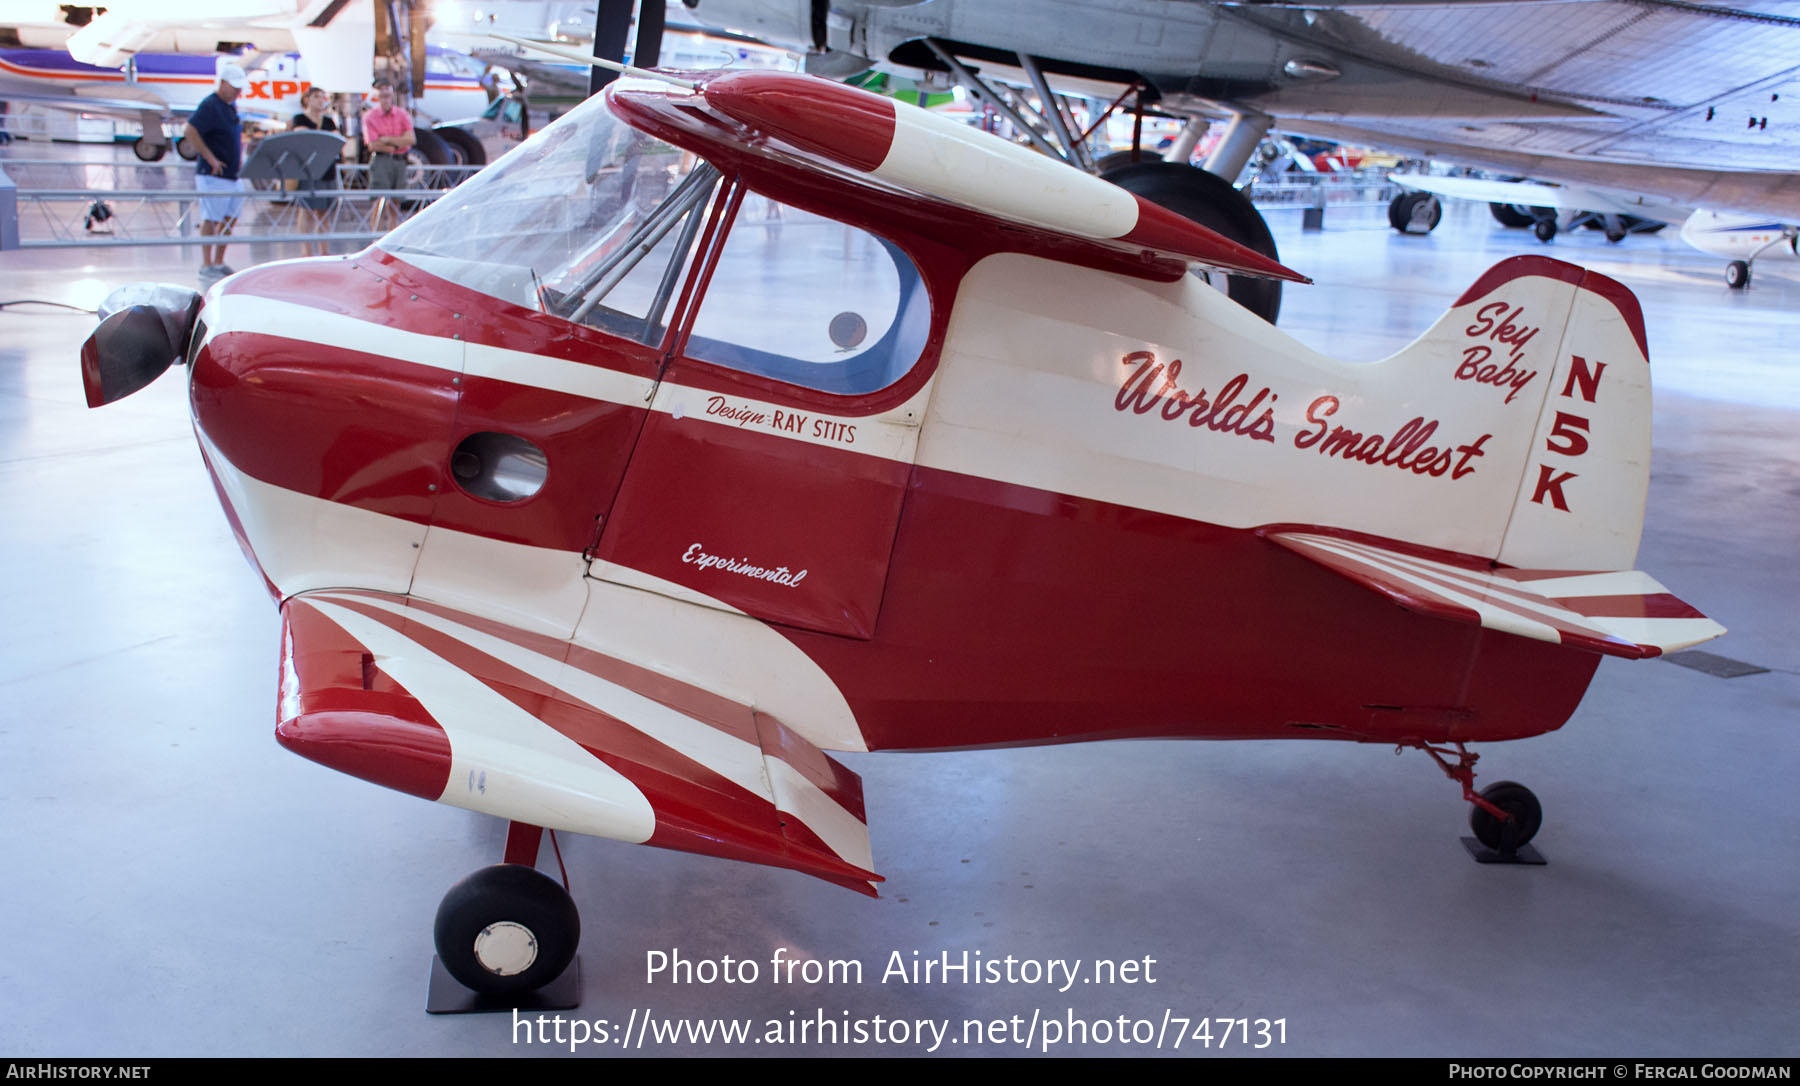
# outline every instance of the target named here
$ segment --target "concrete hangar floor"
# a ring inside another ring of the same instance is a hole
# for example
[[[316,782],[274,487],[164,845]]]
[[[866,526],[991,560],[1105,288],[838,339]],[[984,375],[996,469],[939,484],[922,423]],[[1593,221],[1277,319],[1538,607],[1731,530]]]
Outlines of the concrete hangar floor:
[[[1773,263],[1741,294],[1725,289],[1717,262],[1683,248],[1672,230],[1613,246],[1586,230],[1560,236],[1547,251],[1623,280],[1644,302],[1656,382],[1654,477],[1640,565],[1733,631],[1706,649],[1771,670],[1728,679],[1668,663],[1605,661],[1582,708],[1559,733],[1483,749],[1482,779],[1524,781],[1544,800],[1546,868],[1477,867],[1461,849],[1467,805],[1423,755],[1337,743],[1123,743],[958,754],[846,756],[864,778],[882,898],[872,901],[793,873],[573,836],[561,840],[583,921],[580,1019],[615,1041],[575,1048],[606,1055],[632,1016],[690,1024],[884,1021],[890,1032],[855,1043],[646,1042],[643,1054],[924,1055],[918,1022],[950,1021],[939,1055],[1040,1052],[1052,1020],[1065,1034],[1054,1053],[1154,1054],[1135,1022],[1206,1018],[1234,1024],[1223,1051],[1265,1055],[1800,1055],[1800,869],[1793,783],[1800,775],[1800,356],[1794,346],[1800,285]],[[501,855],[497,821],[374,787],[283,753],[270,736],[278,618],[234,544],[199,461],[177,379],[96,414],[83,408],[76,356],[92,318],[39,306],[0,311],[0,758],[10,785],[0,792],[2,1052],[9,1056],[242,1055],[548,1055],[569,1053],[502,1015],[435,1017],[423,1013],[433,911],[449,884]],[[1287,290],[1281,326],[1341,358],[1375,359],[1410,341],[1493,261],[1546,248],[1462,205],[1429,237],[1397,237],[1379,215],[1333,212],[1323,232],[1302,233],[1297,212],[1271,215],[1284,260],[1319,282]],[[0,296],[91,303],[111,285],[141,279],[192,282],[199,254],[172,248],[9,253],[0,262]],[[909,964],[967,950],[988,960],[1140,962],[1132,983],[884,983],[893,954]],[[689,960],[760,962],[755,983],[647,981],[648,955],[676,951]],[[861,982],[776,983],[767,964],[775,951],[861,965]],[[963,1021],[1032,1023],[1036,1041],[964,1042]],[[1069,1020],[1108,1021],[1109,1033],[1069,1034]],[[282,257],[235,246],[231,264]]]

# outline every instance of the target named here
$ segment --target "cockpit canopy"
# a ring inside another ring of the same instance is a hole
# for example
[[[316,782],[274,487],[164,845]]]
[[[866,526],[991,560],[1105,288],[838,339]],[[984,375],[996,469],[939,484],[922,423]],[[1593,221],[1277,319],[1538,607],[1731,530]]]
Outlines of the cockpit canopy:
[[[701,252],[702,227],[722,197],[721,173],[705,160],[624,123],[597,95],[379,241],[380,248],[426,272],[521,307],[652,345],[664,345],[676,304]],[[748,191],[741,198],[683,351],[686,356],[825,392],[849,395],[876,391],[898,381],[919,358],[930,332],[929,302],[915,264],[896,244],[859,229]]]

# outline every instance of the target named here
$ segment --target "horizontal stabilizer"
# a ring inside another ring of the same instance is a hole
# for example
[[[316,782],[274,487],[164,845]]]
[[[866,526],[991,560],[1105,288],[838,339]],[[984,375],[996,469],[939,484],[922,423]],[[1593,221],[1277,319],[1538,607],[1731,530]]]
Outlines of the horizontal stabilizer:
[[[1279,530],[1262,532],[1266,538],[1388,598],[1414,612],[1625,658],[1652,657],[1719,637],[1725,629],[1673,595],[1650,576],[1637,570],[1594,572],[1465,567],[1360,540],[1307,532]]]

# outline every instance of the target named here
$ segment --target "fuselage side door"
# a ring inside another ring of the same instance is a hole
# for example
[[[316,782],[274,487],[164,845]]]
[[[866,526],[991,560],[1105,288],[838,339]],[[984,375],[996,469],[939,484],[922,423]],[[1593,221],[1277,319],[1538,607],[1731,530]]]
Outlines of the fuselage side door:
[[[933,313],[921,274],[900,246],[856,228],[737,190],[728,210],[726,241],[701,260],[701,301],[686,319],[590,565],[591,576],[794,627],[865,639],[874,631],[929,390]]]

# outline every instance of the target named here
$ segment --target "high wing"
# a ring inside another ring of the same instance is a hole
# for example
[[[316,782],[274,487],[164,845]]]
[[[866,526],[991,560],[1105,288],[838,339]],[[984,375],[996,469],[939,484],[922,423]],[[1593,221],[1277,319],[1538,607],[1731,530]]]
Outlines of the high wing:
[[[413,795],[534,825],[794,869],[873,896],[873,874],[859,777],[767,714],[679,680],[555,639],[415,599],[368,591],[334,590],[303,593],[284,603],[277,737],[289,749],[322,764]]]
[[[783,19],[786,7],[743,0],[698,0],[693,16],[720,25],[762,33],[813,51],[808,70],[843,73],[862,61],[941,72],[933,47],[977,65],[1010,65],[1029,55],[1049,74],[1126,84],[1143,79],[1160,95],[1162,109],[1196,116],[1265,115],[1286,130],[1501,170],[1522,176],[1644,193],[1691,207],[1744,210],[1800,221],[1800,175],[1791,171],[1800,147],[1800,11],[1790,4],[1707,4],[1665,0],[1589,0],[1585,2],[1399,3],[1310,0],[1304,3],[1169,3],[1164,0],[992,0],[979,4],[895,5],[868,0],[833,2],[828,20]]]

